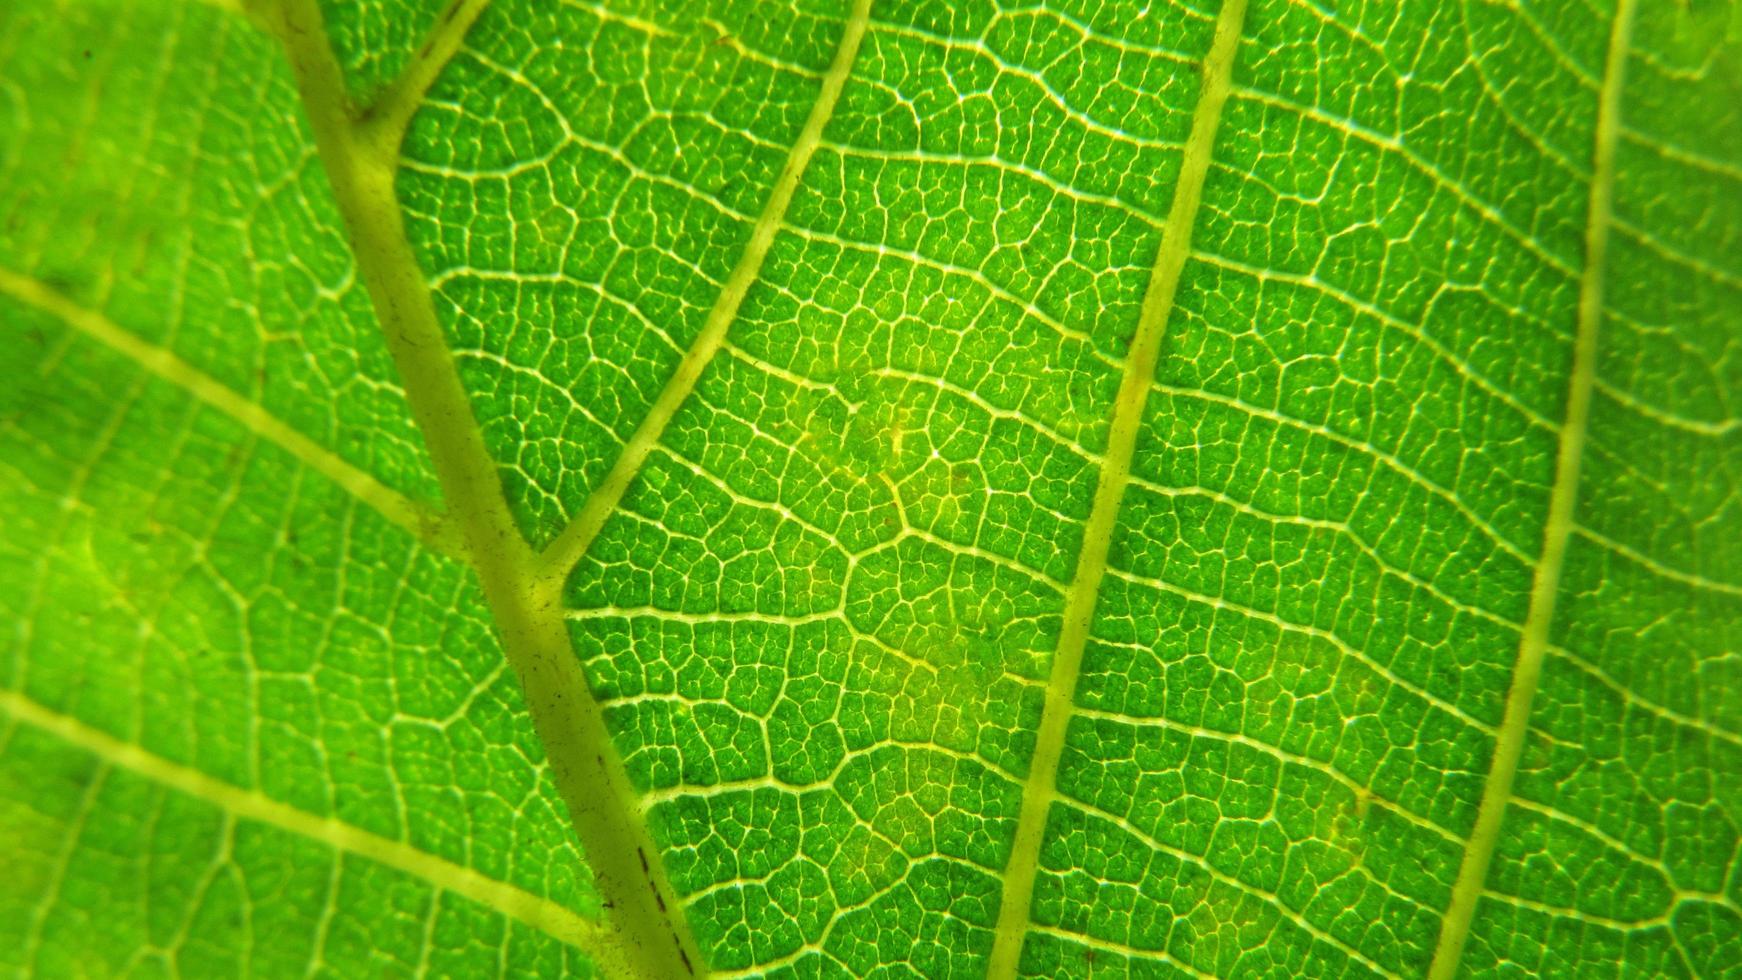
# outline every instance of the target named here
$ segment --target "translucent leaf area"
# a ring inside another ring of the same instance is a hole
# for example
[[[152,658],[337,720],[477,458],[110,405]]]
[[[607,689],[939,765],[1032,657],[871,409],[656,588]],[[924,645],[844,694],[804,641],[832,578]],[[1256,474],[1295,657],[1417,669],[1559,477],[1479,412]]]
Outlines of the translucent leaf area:
[[[0,976],[737,978],[1742,977],[1742,7],[1728,0],[5,0],[0,23]]]

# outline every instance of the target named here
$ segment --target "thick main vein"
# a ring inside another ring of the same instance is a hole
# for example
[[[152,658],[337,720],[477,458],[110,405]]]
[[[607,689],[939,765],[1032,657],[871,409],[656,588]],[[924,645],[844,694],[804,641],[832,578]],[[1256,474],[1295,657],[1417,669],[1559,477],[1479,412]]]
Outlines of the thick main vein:
[[[1580,469],[1595,378],[1598,331],[1602,315],[1604,267],[1609,234],[1624,70],[1636,0],[1620,0],[1612,26],[1598,108],[1594,152],[1594,174],[1589,191],[1584,266],[1581,275],[1570,380],[1540,557],[1536,565],[1529,604],[1505,708],[1471,838],[1459,870],[1429,972],[1430,980],[1448,980],[1456,973],[1498,839],[1528,729],[1530,713],[1546,652],[1566,549],[1572,535]]]
[[[442,331],[427,282],[408,237],[394,187],[401,132],[357,121],[349,102],[344,78],[329,43],[318,0],[282,0],[275,27],[295,74],[303,105],[363,278],[448,505],[497,626],[504,653],[519,678],[532,719],[613,925],[626,941],[630,975],[656,980],[695,974],[702,962],[663,868],[634,801],[635,794],[572,647],[558,603],[561,580],[538,576],[534,554],[513,520],[497,472]],[[451,55],[459,45],[450,22],[439,24],[432,44]],[[415,79],[389,89],[421,92],[428,81]],[[413,73],[430,74],[440,67],[420,58]],[[455,19],[475,8],[461,4]]]
[[[102,762],[211,805],[231,816],[259,823],[396,870],[509,917],[583,950],[604,968],[614,968],[628,962],[620,937],[601,923],[583,917],[564,906],[402,842],[383,837],[330,817],[318,816],[164,758],[11,691],[0,691],[0,712],[94,756]]]
[[[787,209],[837,103],[869,23],[872,0],[855,0],[831,65],[823,77],[819,95],[780,172],[745,247],[712,306],[703,327],[645,417],[628,440],[612,468],[541,557],[545,575],[561,580],[584,554],[619,503],[630,482],[642,468],[650,451],[723,343],[750,286],[755,282],[778,230],[782,227]]]
[[[297,431],[266,410],[163,348],[121,328],[108,318],[69,299],[38,280],[0,268],[0,293],[55,317],[69,327],[134,362],[139,368],[177,387],[225,415],[326,478],[391,521],[409,531],[426,546],[454,558],[459,552],[459,543],[441,516],[426,506],[409,499]]]
[[[1081,666],[1120,504],[1130,476],[1130,465],[1163,338],[1183,268],[1190,253],[1192,233],[1212,155],[1215,136],[1227,97],[1246,6],[1245,0],[1224,0],[1203,72],[1202,89],[1184,151],[1183,162],[1115,402],[1108,444],[1069,595],[1044,700],[1043,713],[1009,860],[1004,875],[1002,900],[989,969],[992,980],[1014,977],[1030,916],[1030,908],[1047,813],[1056,794],[1056,777]]]

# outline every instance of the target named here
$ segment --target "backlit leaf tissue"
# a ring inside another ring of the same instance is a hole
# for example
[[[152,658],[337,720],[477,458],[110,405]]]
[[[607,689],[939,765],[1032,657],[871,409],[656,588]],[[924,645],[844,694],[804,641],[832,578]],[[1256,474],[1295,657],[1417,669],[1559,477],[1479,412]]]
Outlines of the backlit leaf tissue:
[[[1742,6],[1719,0],[7,0],[0,15],[0,977],[1186,978],[1742,977]]]

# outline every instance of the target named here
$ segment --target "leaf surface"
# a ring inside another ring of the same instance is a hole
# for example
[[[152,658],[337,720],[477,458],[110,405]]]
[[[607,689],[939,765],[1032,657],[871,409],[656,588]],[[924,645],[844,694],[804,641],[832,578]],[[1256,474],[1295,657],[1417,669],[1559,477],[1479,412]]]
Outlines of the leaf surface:
[[[0,14],[0,841],[17,862],[0,886],[0,972],[41,975],[1170,976],[1732,976],[1742,961],[1742,13],[1731,3],[1048,3],[273,0],[235,4],[22,0]]]

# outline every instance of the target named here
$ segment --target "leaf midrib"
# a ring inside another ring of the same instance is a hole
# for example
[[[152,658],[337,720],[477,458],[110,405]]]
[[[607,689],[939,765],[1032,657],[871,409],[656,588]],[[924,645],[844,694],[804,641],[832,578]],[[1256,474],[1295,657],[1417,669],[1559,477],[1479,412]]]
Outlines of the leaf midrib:
[[[406,236],[394,186],[405,131],[425,96],[489,0],[452,0],[405,70],[360,111],[352,105],[316,0],[206,0],[227,13],[245,17],[284,46],[334,199],[450,511],[445,516],[399,494],[186,362],[30,278],[0,270],[0,293],[39,308],[235,420],[409,531],[427,547],[467,563],[477,572],[509,660],[519,675],[556,783],[567,801],[606,912],[604,925],[591,923],[563,907],[425,852],[291,807],[161,758],[11,692],[0,692],[0,711],[144,777],[248,818],[394,867],[519,919],[583,950],[614,975],[660,978],[706,971],[668,881],[566,632],[559,595],[567,575],[612,511],[667,423],[720,346],[760,268],[842,89],[869,23],[871,0],[856,0],[812,111],[701,334],[603,485],[595,489],[564,533],[540,556],[519,532],[434,311],[433,296]]]
[[[344,79],[329,44],[317,0],[283,0],[278,33],[297,75],[299,90],[358,263],[452,514],[497,625],[506,655],[520,677],[531,714],[616,932],[640,975],[659,978],[706,971],[660,860],[626,775],[568,637],[560,598],[568,573],[597,535],[656,441],[720,346],[761,266],[852,67],[869,21],[871,0],[856,0],[816,102],[698,338],[608,474],[545,553],[536,555],[512,518],[501,483],[435,313],[432,294],[405,231],[394,187],[404,132],[414,112],[488,0],[454,0],[401,78],[389,84],[376,104],[356,113],[348,109]]]
[[[640,814],[626,805],[633,792],[560,616],[561,579],[540,575],[536,556],[511,515],[499,478],[435,311],[432,294],[406,232],[394,184],[404,131],[421,98],[485,5],[462,0],[449,7],[401,80],[386,88],[387,101],[358,113],[351,105],[317,0],[283,0],[267,17],[289,58],[304,110],[363,279],[447,504],[494,619],[506,658],[516,671],[556,786],[564,797],[611,927],[612,946],[634,975],[651,978],[693,975],[704,962],[683,918],[672,914],[678,902]]]

